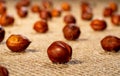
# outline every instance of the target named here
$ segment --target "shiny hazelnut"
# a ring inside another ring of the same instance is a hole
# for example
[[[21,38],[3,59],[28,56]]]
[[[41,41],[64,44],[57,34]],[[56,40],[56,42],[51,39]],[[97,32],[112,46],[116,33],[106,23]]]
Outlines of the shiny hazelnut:
[[[114,12],[118,10],[118,7],[116,3],[115,2],[111,2],[110,1],[109,6],[112,10]]]
[[[7,8],[6,7],[4,3],[0,3],[0,14],[2,14],[6,13]]]
[[[33,13],[37,13],[40,12],[40,6],[36,4],[34,5],[32,5],[31,10]]]
[[[51,12],[51,15],[54,17],[59,17],[61,15],[61,11],[57,9],[53,9]]]
[[[47,52],[49,59],[54,63],[61,63],[59,64],[64,63],[65,63],[69,62],[72,56],[72,50],[71,46],[66,43],[62,41],[56,41],[54,42],[48,47]]]
[[[90,23],[92,24],[90,24],[92,29],[96,31],[101,31],[106,29],[107,25],[107,24],[104,20],[100,19],[95,19]]]
[[[63,31],[64,37],[68,40],[75,40],[79,38],[81,32],[78,26],[75,25],[77,24],[70,24],[66,25],[63,29]]]
[[[111,21],[114,25],[120,25],[120,15],[116,14],[114,14],[113,16],[112,14]]]
[[[28,11],[26,7],[21,7],[21,8],[17,10],[17,13],[19,17],[24,18],[28,15]]]
[[[5,14],[1,15],[0,19],[0,23],[2,26],[6,26],[11,25],[14,23],[14,17],[8,14]]]
[[[0,27],[0,42],[2,42],[4,38],[5,34],[5,31],[3,27],[1,25]]]
[[[17,35],[13,34],[7,39],[6,43],[7,47],[13,52],[19,52],[26,51],[24,50],[28,47],[31,42],[32,41],[30,41],[25,37],[21,35]]]
[[[81,18],[84,20],[90,20],[94,17],[93,16],[92,12],[84,12],[81,14]]]
[[[48,20],[51,18],[51,14],[50,11],[46,10],[41,10],[39,14],[41,19]]]
[[[120,50],[120,38],[117,38],[119,37],[109,35],[109,36],[104,37],[101,41],[101,45],[104,50],[110,52],[116,52]]]
[[[46,9],[51,9],[53,6],[52,1],[48,0],[43,0],[42,3],[43,7]]]
[[[48,25],[46,21],[42,20],[41,21],[37,21],[34,25],[34,27],[33,27],[35,31],[40,33],[44,33],[48,31]]]
[[[65,11],[70,11],[71,9],[71,7],[69,3],[66,2],[62,3],[61,7],[62,5],[62,10]]]
[[[104,17],[110,17],[113,13],[112,9],[108,7],[106,7],[103,12]]]
[[[7,68],[4,67],[0,65],[0,76],[9,76],[9,72],[8,72]]]
[[[74,16],[70,14],[69,14],[65,16],[64,17],[64,22],[67,24],[76,23],[76,20]]]

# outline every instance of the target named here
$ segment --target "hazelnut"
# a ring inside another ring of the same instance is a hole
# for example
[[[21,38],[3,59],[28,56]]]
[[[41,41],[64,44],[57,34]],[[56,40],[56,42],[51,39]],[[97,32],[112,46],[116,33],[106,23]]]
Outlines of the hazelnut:
[[[21,35],[17,35],[13,34],[7,39],[6,43],[7,47],[13,52],[19,52],[26,51],[24,50],[28,47],[31,42],[32,41],[30,41],[25,37]]]
[[[81,14],[81,18],[84,20],[90,20],[94,17],[93,16],[92,12],[84,12]]]
[[[66,43],[62,41],[56,41],[54,42],[48,47],[47,52],[49,59],[54,63],[61,63],[59,64],[63,63],[67,63],[71,58],[72,54],[72,50],[71,46]]]
[[[21,7],[21,8],[17,10],[17,13],[19,17],[24,18],[28,15],[28,11],[26,7]]]
[[[103,12],[104,17],[110,17],[113,13],[112,9],[108,7],[106,7]]]
[[[31,10],[33,13],[37,13],[40,12],[40,6],[36,4],[34,5],[32,5]]]
[[[62,10],[65,11],[70,11],[71,9],[71,7],[69,3],[66,2],[62,3],[61,7],[62,5]]]
[[[115,2],[111,2],[110,1],[109,6],[112,10],[114,12],[118,10],[118,7],[116,3]]]
[[[2,26],[6,26],[10,25],[14,23],[14,17],[8,14],[5,14],[1,15],[0,19],[0,23]]]
[[[120,50],[120,38],[113,36],[110,35],[105,37],[101,40],[101,45],[104,50],[109,52],[113,52],[111,51],[116,52]]]
[[[9,72],[8,72],[7,68],[6,68],[2,66],[0,66],[0,76],[9,76]]]
[[[33,27],[35,31],[40,33],[44,33],[48,31],[48,25],[46,21],[40,20],[42,21],[37,21],[34,25],[34,27]]]
[[[51,14],[50,11],[46,10],[41,10],[41,12],[39,14],[41,19],[48,20],[51,18]]]
[[[51,12],[51,15],[54,17],[59,17],[61,15],[61,11],[57,9],[53,9]]]
[[[2,42],[4,38],[5,34],[5,31],[3,27],[1,25],[0,27],[0,42]]]
[[[89,3],[85,2],[82,2],[81,6],[82,12],[85,12],[89,9],[91,9]]]
[[[79,38],[81,32],[78,26],[75,25],[77,24],[70,24],[66,25],[63,29],[63,31],[64,37],[68,40],[75,40]]]
[[[48,0],[43,0],[42,3],[43,7],[46,9],[51,9],[53,6],[52,1]]]
[[[4,3],[0,3],[0,14],[2,14],[6,13],[6,9],[7,9]]]
[[[107,25],[107,24],[104,20],[100,19],[96,19],[92,21],[90,25],[91,25],[92,29],[96,31],[101,31],[106,29]]]
[[[114,25],[120,25],[120,15],[116,14],[114,14],[113,16],[112,14],[111,21]]]
[[[66,15],[64,18],[64,22],[67,24],[76,23],[76,20],[74,16],[70,14]]]

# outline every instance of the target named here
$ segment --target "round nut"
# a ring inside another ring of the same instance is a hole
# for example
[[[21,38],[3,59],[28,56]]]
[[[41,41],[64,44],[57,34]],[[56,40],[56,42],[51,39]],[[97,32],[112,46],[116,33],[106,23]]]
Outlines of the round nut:
[[[93,14],[90,12],[84,12],[81,14],[81,18],[84,20],[91,20],[93,18]]]
[[[2,14],[4,15],[1,15],[0,19],[0,23],[2,26],[6,26],[11,25],[14,23],[14,17],[13,16],[6,14]]]
[[[37,13],[40,12],[40,6],[36,4],[34,5],[32,5],[31,10],[33,13]]]
[[[113,36],[110,35],[105,37],[101,40],[101,45],[104,50],[110,52],[116,52],[120,50],[120,38]]]
[[[3,27],[1,25],[0,27],[0,42],[2,42],[4,38],[5,34],[5,31]]]
[[[2,14],[6,13],[7,8],[6,7],[4,3],[0,3],[0,14]]]
[[[106,7],[103,12],[104,17],[108,17],[112,16],[113,12],[111,8],[107,7]]]
[[[18,9],[17,12],[18,16],[22,18],[24,18],[28,15],[28,11],[26,7],[22,7]]]
[[[61,11],[57,9],[53,9],[51,12],[51,15],[54,17],[59,17],[61,15]]]
[[[64,22],[67,24],[76,23],[76,20],[74,16],[70,14],[66,15],[64,18]]]
[[[67,25],[63,28],[63,32],[64,36],[67,40],[75,40],[79,38],[81,32],[79,28],[79,27],[74,24],[69,24]]]
[[[50,12],[46,10],[41,10],[41,12],[39,14],[41,19],[48,20],[52,18],[50,17],[52,17]]]
[[[106,29],[107,25],[107,24],[104,20],[96,19],[92,21],[90,25],[91,25],[92,29],[96,31],[101,31]]]
[[[116,3],[115,2],[111,2],[110,1],[109,6],[112,10],[114,12],[118,10],[118,7]]]
[[[35,31],[40,33],[44,33],[48,31],[48,25],[46,21],[40,20],[42,21],[37,21],[34,25],[34,27],[33,27]]]
[[[71,9],[70,3],[69,5],[67,2],[65,2],[63,3],[62,3],[61,7],[62,5],[62,10],[65,11],[70,11]]]
[[[114,25],[120,25],[120,15],[116,14],[114,14],[113,16],[112,14],[111,21]]]
[[[0,66],[0,76],[9,76],[9,72],[8,72],[7,68],[6,68],[2,66]]]
[[[42,4],[45,9],[51,9],[53,6],[52,1],[48,0],[43,0]]]
[[[25,37],[21,35],[16,35],[14,34],[12,35],[7,39],[6,44],[9,49],[13,52],[20,52],[25,51],[25,50],[29,45],[31,42],[32,41],[30,41]]]
[[[47,52],[49,59],[54,63],[66,63],[71,59],[72,55],[72,50],[71,46],[66,43],[62,41],[56,41],[54,42],[48,47]]]

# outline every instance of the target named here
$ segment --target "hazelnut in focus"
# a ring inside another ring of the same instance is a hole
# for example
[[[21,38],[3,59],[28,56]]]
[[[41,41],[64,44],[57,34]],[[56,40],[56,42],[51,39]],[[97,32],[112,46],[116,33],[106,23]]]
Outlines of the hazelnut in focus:
[[[46,10],[41,10],[39,14],[41,19],[47,20],[51,19],[52,16],[51,15],[50,11]]]
[[[72,56],[72,50],[71,46],[66,43],[62,41],[56,41],[54,42],[48,47],[47,52],[49,58],[53,63],[57,63],[62,64],[60,63],[65,63],[69,62]]]
[[[5,4],[0,2],[0,14],[2,14],[6,13],[7,8],[6,8]]]
[[[63,2],[61,6],[63,11],[70,11],[71,9],[71,7],[69,3],[65,2],[64,3]]]
[[[66,25],[63,29],[63,31],[64,37],[68,40],[75,40],[79,38],[81,32],[78,26],[75,25],[77,24],[70,24]]]
[[[111,8],[113,12],[116,12],[118,9],[118,7],[116,3],[114,2],[110,2],[109,5],[110,9]]]
[[[42,33],[44,33],[48,31],[48,25],[46,21],[42,20],[41,21],[37,21],[34,25],[33,29],[37,32]]]
[[[57,9],[53,9],[51,12],[52,17],[59,17],[61,14],[61,10]]]
[[[114,25],[120,25],[120,15],[118,14],[114,14],[113,16],[112,14],[111,21]]]
[[[0,76],[9,76],[9,71],[7,70],[8,69],[0,65]]]
[[[107,25],[107,24],[104,20],[100,19],[95,19],[90,23],[92,24],[90,24],[92,29],[96,31],[101,31],[106,29]]]
[[[76,20],[74,16],[70,14],[69,14],[65,16],[64,17],[64,22],[67,24],[76,23]]]
[[[104,17],[110,17],[113,13],[112,9],[108,7],[106,7],[103,12]]]
[[[104,37],[101,41],[101,45],[104,50],[110,52],[116,52],[120,50],[120,38],[117,38],[119,37],[109,35],[109,36]]]
[[[2,42],[4,38],[5,34],[5,31],[3,27],[1,25],[0,27],[0,42]]]
[[[20,52],[25,51],[25,50],[29,45],[31,42],[32,41],[28,41],[30,40],[25,37],[21,35],[17,35],[13,34],[7,39],[6,43],[7,47],[13,52]]]
[[[26,7],[21,7],[21,8],[17,10],[17,13],[19,17],[24,18],[28,15],[28,11]]]
[[[4,15],[1,15],[0,19],[0,23],[2,26],[6,26],[11,25],[14,23],[14,17],[12,15],[6,14],[2,14]]]
[[[36,4],[34,5],[32,5],[31,10],[33,13],[37,13],[40,12],[40,6]]]

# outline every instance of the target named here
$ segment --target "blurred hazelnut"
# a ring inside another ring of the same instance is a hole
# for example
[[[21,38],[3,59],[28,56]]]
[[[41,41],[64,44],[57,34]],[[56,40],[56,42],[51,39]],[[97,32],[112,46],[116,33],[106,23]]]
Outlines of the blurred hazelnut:
[[[110,35],[105,37],[101,40],[101,45],[104,50],[109,52],[113,52],[111,51],[116,52],[120,50],[120,38],[113,36]]]
[[[0,14],[2,14],[6,13],[7,8],[6,7],[4,3],[0,3]]]
[[[34,27],[33,27],[35,31],[40,33],[44,33],[48,31],[48,25],[46,21],[42,20],[41,21],[37,21],[34,25]]]
[[[77,24],[70,24],[66,25],[63,29],[63,31],[64,37],[68,40],[75,40],[79,38],[81,32],[78,26],[75,25]]]
[[[112,9],[108,7],[106,7],[103,12],[104,17],[110,17],[113,13]]]
[[[49,59],[54,63],[61,63],[59,64],[64,63],[70,62],[68,61],[71,59],[72,55],[72,50],[71,46],[66,43],[62,41],[56,41],[54,42],[48,47],[47,52]]]
[[[93,30],[97,31],[101,31],[106,29],[107,25],[107,23],[103,20],[99,19],[95,19],[90,23],[92,24],[90,24]]]
[[[4,67],[0,65],[0,76],[9,76],[9,72],[8,72],[7,68]]]
[[[51,12],[51,15],[54,17],[59,17],[61,15],[61,11],[57,9],[53,9]]]
[[[50,11],[46,10],[41,10],[41,12],[39,14],[41,19],[47,20],[51,19],[51,15]]]
[[[37,13],[40,12],[40,6],[36,4],[34,4],[33,6],[32,4],[31,10],[33,13]]]
[[[82,2],[81,7],[81,11],[84,12],[85,12],[89,9],[91,9],[90,5],[88,5],[90,4],[86,2]]]
[[[2,42],[4,38],[5,34],[5,31],[3,27],[1,25],[0,27],[0,42]]]
[[[69,14],[65,16],[64,17],[64,21],[66,24],[75,23],[76,23],[76,20],[74,16],[70,14]]]
[[[118,7],[116,3],[115,2],[111,2],[110,1],[109,6],[112,10],[114,12],[118,10]]]
[[[46,9],[51,9],[53,6],[52,1],[48,0],[43,0],[42,3],[43,7]]]
[[[1,15],[0,19],[0,23],[2,26],[6,26],[10,25],[14,23],[14,17],[8,14],[5,14]]]
[[[114,25],[120,25],[120,15],[116,14],[114,14],[113,16],[112,14],[111,21]]]
[[[81,18],[84,20],[91,20],[93,18],[93,14],[90,12],[84,12],[81,14]]]
[[[71,9],[71,7],[69,3],[66,2],[62,3],[61,7],[62,5],[62,10],[65,11],[70,11]]]
[[[30,41],[25,37],[21,35],[17,35],[13,34],[7,39],[6,43],[7,47],[13,52],[19,52],[26,51],[24,50],[28,47],[31,42],[32,41]]]
[[[22,7],[18,9],[17,12],[18,16],[22,18],[24,18],[28,15],[28,11],[26,7]]]

